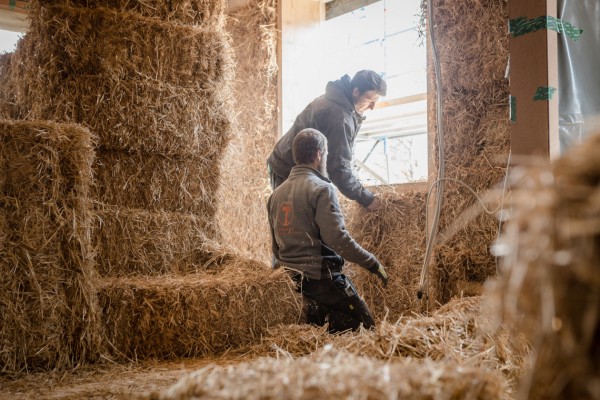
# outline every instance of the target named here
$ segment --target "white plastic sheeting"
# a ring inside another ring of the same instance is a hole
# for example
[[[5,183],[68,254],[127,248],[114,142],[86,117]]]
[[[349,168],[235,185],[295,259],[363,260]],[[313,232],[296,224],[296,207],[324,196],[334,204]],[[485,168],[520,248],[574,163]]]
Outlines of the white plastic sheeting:
[[[572,145],[581,141],[585,136],[600,133],[600,0],[558,0],[558,18],[584,31],[576,42],[564,34],[558,34],[559,91],[559,133],[562,152]]]

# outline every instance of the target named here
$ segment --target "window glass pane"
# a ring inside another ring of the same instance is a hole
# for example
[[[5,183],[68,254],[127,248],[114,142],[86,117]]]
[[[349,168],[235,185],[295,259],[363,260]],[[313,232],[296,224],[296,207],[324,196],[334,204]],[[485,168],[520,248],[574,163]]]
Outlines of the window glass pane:
[[[383,0],[321,23],[323,56],[320,67],[326,80],[334,80],[345,74],[352,76],[359,70],[370,69],[380,73],[386,80],[388,87],[387,94],[381,103],[387,105],[365,112],[366,118],[355,143],[355,167],[359,176],[366,184],[401,183],[427,179],[427,159],[426,49],[423,38],[419,37],[418,29],[421,0]]]

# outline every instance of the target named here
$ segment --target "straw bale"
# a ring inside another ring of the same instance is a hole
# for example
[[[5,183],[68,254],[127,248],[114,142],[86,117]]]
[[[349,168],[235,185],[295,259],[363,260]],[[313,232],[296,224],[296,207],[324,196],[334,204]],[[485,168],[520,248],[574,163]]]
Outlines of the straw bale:
[[[140,277],[104,279],[99,290],[99,301],[102,308],[105,333],[117,358],[169,358],[212,355],[255,342],[272,326],[297,322],[300,314],[301,302],[287,274],[282,271],[273,271],[265,265],[258,265],[255,261],[239,258],[221,265],[221,273],[202,273],[179,276]]]
[[[34,121],[29,122],[0,120],[0,224],[2,244],[0,250],[0,372],[12,372],[69,368],[97,358],[99,351],[99,315],[92,281],[94,276],[90,232],[92,217],[88,190],[92,182],[93,138],[89,131],[80,126]]]
[[[191,25],[199,25],[217,28],[223,24],[224,11],[227,5],[226,0],[112,0],[35,0],[40,4],[46,6],[51,6],[57,3],[75,7],[100,8],[104,8],[121,12],[135,12],[147,17],[151,17],[176,23]]]
[[[489,304],[490,314],[511,325],[515,332],[522,332],[531,342],[534,348],[528,373],[520,383],[519,399],[561,398],[598,399],[600,376],[600,274],[598,267],[600,252],[600,164],[598,160],[600,149],[600,133],[590,137],[549,165],[545,160],[514,168],[511,174],[510,216],[504,233],[497,244],[497,249],[503,254],[501,274],[488,288],[492,298]]]
[[[328,347],[309,356],[297,359],[289,357],[263,358],[232,366],[209,365],[195,372],[161,393],[156,392],[140,398],[156,400],[178,400],[204,398],[235,399],[388,399],[406,398],[415,399],[503,399],[506,385],[500,374],[475,368],[457,368],[454,363],[412,360],[390,363],[355,355],[334,347]]]
[[[84,75],[101,75],[115,79],[131,79],[139,77],[146,77],[173,85],[202,89],[219,87],[223,82],[228,64],[228,43],[223,30],[207,29],[148,18],[136,13],[115,11],[103,8],[89,8],[71,7],[60,4],[31,9],[31,26],[27,34],[33,36],[38,47],[36,63],[41,66],[51,81],[54,74],[63,76]]]
[[[501,371],[513,388],[524,369],[524,360],[529,350],[528,342],[518,335],[511,336],[506,329],[491,332],[489,317],[480,312],[480,297],[454,298],[430,316],[418,315],[400,317],[394,324],[386,320],[379,322],[373,330],[363,330],[332,335],[328,333],[326,328],[307,325],[290,325],[271,328],[261,342],[251,347],[247,352],[257,355],[275,355],[282,352],[297,357],[309,354],[329,345],[345,350],[353,354],[371,357],[387,361],[408,358],[425,358],[437,361],[447,361],[461,367],[472,366]]]
[[[348,230],[363,247],[374,254],[385,267],[390,279],[386,289],[382,288],[377,278],[356,266],[349,272],[358,290],[364,297],[374,315],[380,318],[387,314],[390,319],[395,319],[402,315],[412,312],[425,311],[437,298],[432,286],[429,295],[429,301],[418,300],[417,295],[425,245],[425,194],[421,192],[410,192],[396,193],[394,187],[382,187],[376,191],[383,205],[380,211],[368,212],[362,207],[352,204],[349,213]],[[435,281],[432,274],[430,281]]]
[[[454,87],[468,90],[485,88],[493,85],[495,81],[503,79],[507,65],[509,32],[507,28],[508,10],[508,0],[485,1],[477,0],[468,0],[452,1],[434,0],[433,5],[433,16],[435,23],[437,45],[439,49],[442,74],[442,79]]]
[[[268,260],[271,256],[270,237],[265,206],[267,199],[271,192],[266,169],[266,160],[277,139],[277,55],[276,0],[251,0],[247,7],[229,15],[227,29],[231,37],[232,45],[236,60],[235,69],[236,78],[233,82],[232,89],[235,94],[235,109],[238,113],[232,129],[232,140],[222,160],[222,184],[219,190],[220,207],[216,218],[223,233],[223,242],[251,257]],[[238,229],[230,229],[233,225]]]
[[[201,270],[210,271],[223,263],[233,260],[235,255],[216,242],[218,238],[213,221],[198,215],[168,212],[153,212],[142,209],[133,209],[96,204],[97,221],[93,234],[94,247],[97,254],[96,260],[98,272],[104,276],[121,276],[137,274],[151,275],[193,273]]]
[[[15,106],[15,99],[13,83],[11,77],[11,69],[13,53],[4,53],[0,55],[0,118],[10,119],[15,117],[16,113]]]
[[[99,136],[99,144],[106,148],[143,152],[152,152],[166,155],[220,157],[229,139],[229,126],[230,110],[225,99],[219,93],[179,87],[148,78],[122,80],[98,75],[94,76],[74,76],[52,83],[42,80],[25,81],[18,85],[17,101],[25,117],[75,122],[86,125]]]
[[[96,153],[98,159],[94,165],[95,184],[93,188],[93,195],[96,200],[104,203],[121,207],[196,214],[208,223],[213,220],[216,210],[215,194],[219,184],[219,166],[212,160],[200,157],[186,157],[182,158],[168,157],[158,154],[146,154],[98,149]]]

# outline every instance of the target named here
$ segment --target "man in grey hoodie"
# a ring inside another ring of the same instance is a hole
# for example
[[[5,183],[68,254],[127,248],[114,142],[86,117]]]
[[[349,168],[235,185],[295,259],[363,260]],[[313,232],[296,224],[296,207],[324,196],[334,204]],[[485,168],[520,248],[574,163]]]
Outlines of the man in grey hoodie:
[[[301,131],[294,138],[292,152],[296,164],[292,169],[287,180],[274,190],[267,204],[275,268],[283,266],[291,275],[305,299],[307,322],[322,326],[328,321],[330,333],[356,329],[362,324],[366,329],[374,326],[373,318],[364,300],[359,296],[350,279],[341,273],[345,260],[355,263],[378,276],[385,287],[388,280],[386,272],[375,256],[364,249],[352,238],[346,229],[334,186],[326,176],[327,138],[317,130],[308,128]]]
[[[329,153],[326,161],[330,179],[343,195],[367,208],[372,211],[380,208],[381,204],[378,198],[365,188],[352,171],[352,157],[354,141],[364,119],[363,113],[367,110],[373,109],[380,96],[386,96],[387,86],[385,82],[375,71],[363,70],[356,73],[352,79],[347,75],[338,80],[329,82],[326,87],[325,94],[312,101],[297,117],[293,125],[287,133],[278,141],[268,159],[267,164],[270,172],[271,184],[274,189],[287,179],[294,164],[292,153],[292,144],[295,137],[300,131],[306,128],[313,128],[324,134],[328,141]]]

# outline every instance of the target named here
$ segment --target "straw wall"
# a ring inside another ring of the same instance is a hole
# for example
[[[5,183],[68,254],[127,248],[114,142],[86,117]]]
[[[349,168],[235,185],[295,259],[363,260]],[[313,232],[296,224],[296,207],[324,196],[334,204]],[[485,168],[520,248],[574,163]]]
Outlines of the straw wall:
[[[600,273],[598,266],[600,251],[600,167],[598,156],[600,149],[600,132],[591,136],[551,165],[544,161],[513,169],[511,173],[511,215],[499,244],[505,251],[500,276],[490,287],[490,314],[509,324],[515,332],[522,332],[534,346],[528,372],[521,381],[518,399],[570,398],[585,399],[598,399],[598,384],[600,378]]]
[[[229,15],[227,29],[231,36],[236,59],[235,78],[232,89],[235,94],[235,108],[238,113],[233,129],[233,138],[222,162],[222,185],[218,195],[220,200],[217,218],[223,237],[223,242],[254,258],[270,261],[271,253],[271,246],[266,209],[266,202],[270,192],[266,166],[266,160],[277,138],[276,96],[277,92],[276,35],[276,0],[252,0],[247,7]]]
[[[19,122],[0,120],[0,238],[2,243],[0,252],[0,371],[5,372],[73,367],[84,362],[95,360],[100,352],[98,323],[99,315],[92,281],[93,277],[93,254],[90,241],[90,231],[93,216],[89,196],[89,189],[92,182],[93,143],[90,131],[75,125],[63,125],[46,122]]]
[[[358,267],[353,267],[351,274],[360,294],[364,297],[374,315],[379,319],[387,315],[387,319],[394,320],[402,315],[425,311],[430,303],[432,308],[437,295],[431,290],[429,294],[429,301],[419,300],[417,294],[425,245],[425,194],[419,191],[407,192],[398,192],[391,188],[383,188],[376,191],[383,204],[381,211],[370,212],[355,204],[350,205],[348,228],[358,242],[369,251],[375,254],[379,260],[385,267],[390,279],[387,288],[383,289],[376,277]],[[433,274],[430,279],[434,279]]]
[[[508,60],[508,34],[507,30],[508,0],[498,0],[483,2],[478,0],[442,1],[433,0],[434,22],[442,76],[442,90],[445,160],[444,177],[460,180],[463,184],[452,181],[444,182],[444,197],[439,229],[443,233],[476,199],[464,185],[468,186],[480,194],[502,183],[505,175],[509,151],[508,92],[508,83],[504,76]],[[496,273],[496,262],[488,250],[498,233],[498,222],[494,217],[482,213],[442,246],[437,246],[434,260],[439,273],[437,282],[431,282],[437,289],[442,303],[461,291],[463,283],[481,283],[488,277]],[[438,148],[436,135],[433,66],[430,62],[430,68],[429,127],[434,133],[434,166],[437,171]],[[489,208],[496,208],[499,204],[494,204]],[[432,179],[438,179],[437,173]]]

